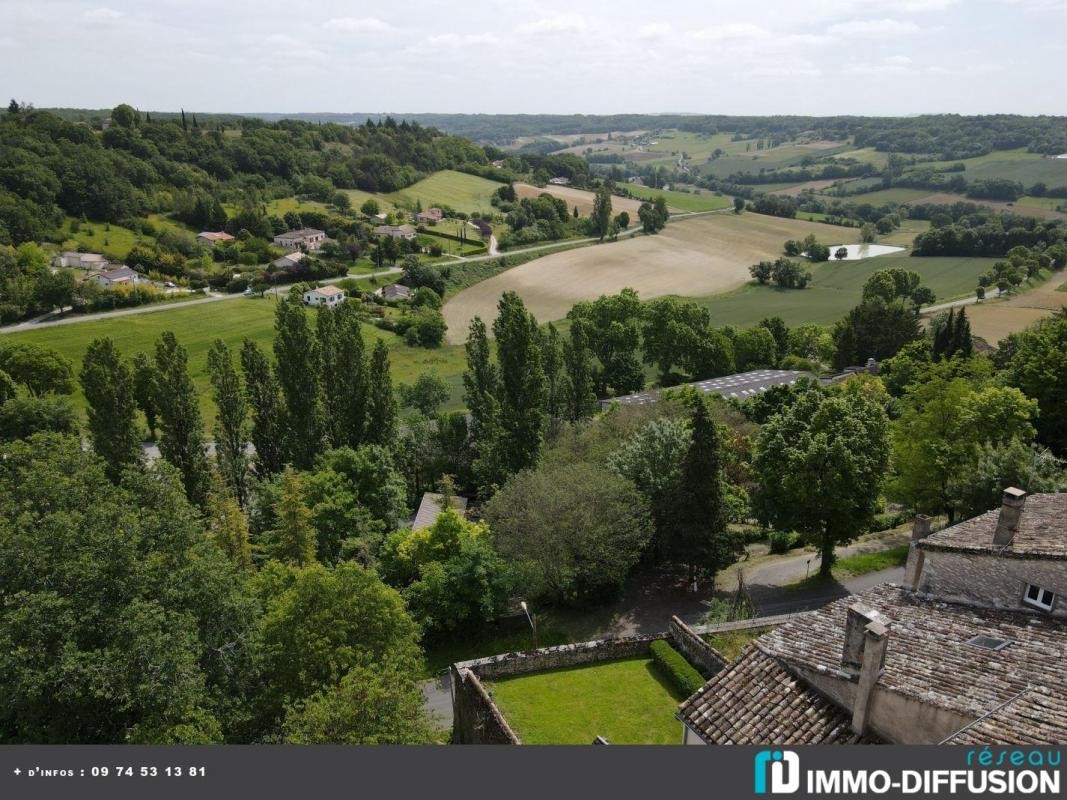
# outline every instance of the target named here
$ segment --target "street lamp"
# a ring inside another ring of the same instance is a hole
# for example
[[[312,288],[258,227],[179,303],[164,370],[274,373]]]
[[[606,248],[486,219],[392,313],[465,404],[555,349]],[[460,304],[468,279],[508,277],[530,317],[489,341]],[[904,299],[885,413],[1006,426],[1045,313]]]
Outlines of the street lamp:
[[[534,650],[538,648],[538,638],[536,621],[534,616],[530,612],[526,601],[521,601],[520,605],[527,617],[532,629],[533,643]]]

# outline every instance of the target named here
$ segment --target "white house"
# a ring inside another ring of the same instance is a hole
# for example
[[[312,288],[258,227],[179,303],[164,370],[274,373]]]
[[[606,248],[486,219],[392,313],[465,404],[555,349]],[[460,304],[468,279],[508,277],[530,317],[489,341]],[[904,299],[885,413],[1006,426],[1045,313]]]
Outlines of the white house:
[[[62,267],[86,269],[102,269],[108,266],[109,263],[103,255],[95,253],[86,253],[67,251],[55,256],[52,260],[52,265],[58,267]]]
[[[317,229],[306,228],[297,230],[292,230],[278,235],[273,238],[273,244],[288,250],[302,250],[313,251],[318,250],[326,239],[325,232]]]
[[[416,229],[412,226],[408,224],[403,224],[398,226],[382,225],[375,227],[375,234],[378,236],[388,236],[397,239],[402,239],[409,240],[414,239],[417,233]]]
[[[87,279],[96,281],[99,285],[106,289],[110,289],[117,285],[137,285],[140,281],[140,275],[135,270],[123,265],[114,269],[100,272],[92,275]]]
[[[305,305],[312,306],[320,306],[333,307],[343,302],[345,298],[345,294],[343,290],[333,285],[327,285],[303,292],[303,301]]]

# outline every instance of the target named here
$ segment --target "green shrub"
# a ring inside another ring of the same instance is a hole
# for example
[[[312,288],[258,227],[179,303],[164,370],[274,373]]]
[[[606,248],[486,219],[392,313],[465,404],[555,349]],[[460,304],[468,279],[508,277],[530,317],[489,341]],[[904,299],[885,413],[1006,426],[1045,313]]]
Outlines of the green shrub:
[[[772,531],[768,537],[771,554],[783,554],[787,552],[794,546],[798,539],[795,533],[784,531]]]
[[[664,640],[657,640],[651,644],[651,654],[655,663],[660,667],[665,675],[676,688],[687,696],[692,695],[702,687],[706,682],[697,670],[676,650]]]

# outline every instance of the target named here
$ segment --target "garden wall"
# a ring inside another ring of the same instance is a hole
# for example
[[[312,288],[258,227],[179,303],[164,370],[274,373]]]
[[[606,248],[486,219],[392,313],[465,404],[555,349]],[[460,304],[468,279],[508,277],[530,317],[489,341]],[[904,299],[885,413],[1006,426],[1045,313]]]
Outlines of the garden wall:
[[[728,660],[679,618],[673,615],[669,623],[669,638],[671,643],[705,679],[709,679],[727,665]]]

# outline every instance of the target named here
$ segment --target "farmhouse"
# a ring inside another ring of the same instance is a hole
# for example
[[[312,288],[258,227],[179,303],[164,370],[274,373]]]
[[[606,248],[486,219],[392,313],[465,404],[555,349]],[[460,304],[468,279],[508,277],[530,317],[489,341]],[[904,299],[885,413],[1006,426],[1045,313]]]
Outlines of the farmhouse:
[[[416,214],[416,221],[418,222],[435,223],[440,221],[445,217],[441,209],[437,207],[432,207]]]
[[[374,293],[385,299],[409,299],[411,295],[411,291],[408,287],[398,283],[394,283],[381,288]]]
[[[110,289],[118,285],[134,285],[140,282],[140,275],[135,270],[123,265],[114,269],[103,271],[92,275],[86,280],[93,280],[106,289]]]
[[[345,301],[345,294],[343,290],[333,285],[326,285],[324,286],[312,289],[303,293],[303,301],[305,305],[312,306],[320,306],[333,307]]]
[[[76,268],[85,269],[104,269],[109,263],[103,255],[95,253],[85,253],[68,251],[60,254],[52,259],[52,265],[58,267]]]
[[[294,251],[273,261],[270,266],[278,269],[291,270],[297,266],[306,259],[306,254],[301,251]]]
[[[273,244],[288,250],[298,250],[313,251],[318,250],[326,238],[325,232],[317,229],[306,228],[297,230],[292,230],[278,235],[273,238]]]
[[[398,226],[386,225],[380,225],[375,228],[375,234],[378,236],[386,236],[397,239],[413,240],[417,233],[414,227],[408,224],[403,224]]]
[[[793,370],[778,370],[764,369],[715,378],[688,384],[683,384],[704,393],[715,393],[727,398],[736,398],[743,399],[757,395],[777,385],[792,385],[806,373]],[[644,405],[655,403],[662,392],[654,390],[612,398],[601,399],[601,405],[605,408],[613,403],[624,405]]]
[[[442,512],[444,503],[444,495],[428,492],[423,495],[412,525],[412,530],[420,530],[432,526]],[[466,516],[467,498],[453,495],[450,500],[450,506],[461,516]]]
[[[999,509],[931,535],[925,517],[916,520],[904,586],[888,584],[842,600],[781,626],[757,640],[679,707],[687,744],[809,744],[862,743],[1003,745],[1062,742],[1067,734],[1067,703],[1061,691],[1067,676],[1067,618],[1061,597],[1067,589],[1067,494],[1027,495],[1009,488]]]
[[[218,231],[214,232],[208,231],[201,231],[196,238],[197,242],[209,246],[213,246],[219,242],[227,242],[235,240],[233,236],[223,231]]]

